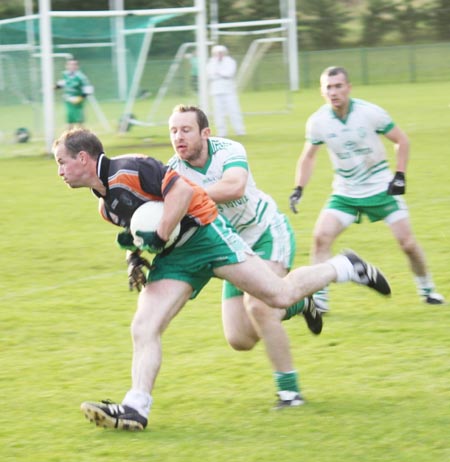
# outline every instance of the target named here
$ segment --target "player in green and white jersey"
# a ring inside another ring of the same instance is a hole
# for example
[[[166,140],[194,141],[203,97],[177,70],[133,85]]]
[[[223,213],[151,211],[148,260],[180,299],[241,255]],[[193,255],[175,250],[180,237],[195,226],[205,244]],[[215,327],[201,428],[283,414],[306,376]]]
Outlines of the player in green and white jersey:
[[[257,188],[249,167],[245,149],[242,144],[225,138],[211,137],[207,116],[197,107],[180,105],[175,108],[169,120],[170,137],[176,154],[169,160],[168,165],[182,175],[202,186],[216,203],[220,213],[231,222],[240,235],[265,262],[279,275],[286,275],[292,265],[295,252],[295,239],[287,217],[279,212],[273,199]],[[303,313],[309,327],[315,334],[319,334],[322,328],[322,319],[309,298],[286,310],[273,310],[258,299],[242,292],[226,280],[223,287],[222,312],[224,332],[228,342],[235,350],[251,350],[261,337],[274,370],[274,377],[278,392],[279,399],[277,407],[296,406],[303,403],[298,384],[298,374],[294,368],[289,346],[289,339],[281,323],[282,319],[287,319],[298,313]]]
[[[85,120],[84,109],[85,100],[88,95],[93,93],[93,88],[85,74],[80,70],[78,61],[74,59],[69,59],[66,63],[66,68],[61,78],[56,85],[56,89],[63,88],[64,92],[64,100],[66,108],[66,118],[69,129],[75,126],[82,126]]]
[[[326,145],[334,171],[333,192],[317,220],[314,231],[312,258],[315,263],[325,261],[331,254],[331,247],[336,238],[353,222],[359,223],[363,214],[372,222],[383,220],[389,225],[401,248],[409,260],[410,266],[414,274],[419,294],[427,304],[444,304],[444,297],[436,292],[432,278],[428,270],[424,253],[412,233],[408,209],[401,195],[405,193],[405,175],[409,154],[409,141],[404,132],[396,125],[385,110],[374,104],[350,97],[351,87],[346,69],[339,67],[330,67],[323,72],[320,79],[322,95],[327,103],[309,117],[306,126],[306,142],[298,162],[295,179],[296,187],[290,197],[291,210],[297,213],[296,207],[313,172],[316,154],[322,144]],[[390,171],[385,148],[380,135],[384,136],[393,143],[396,154],[396,175]],[[317,308],[322,311],[328,311],[328,294],[325,289],[314,296]]]

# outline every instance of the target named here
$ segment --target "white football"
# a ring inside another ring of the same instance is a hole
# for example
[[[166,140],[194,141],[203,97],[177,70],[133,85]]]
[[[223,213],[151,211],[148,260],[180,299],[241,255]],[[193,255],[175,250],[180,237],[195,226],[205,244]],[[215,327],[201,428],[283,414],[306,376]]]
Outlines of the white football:
[[[138,248],[142,243],[142,238],[136,235],[137,231],[147,232],[152,231],[156,231],[157,229],[163,213],[163,201],[148,201],[135,210],[130,222],[130,230],[133,236],[133,242]],[[180,224],[178,223],[171,235],[165,247],[172,245],[177,238],[180,232]]]

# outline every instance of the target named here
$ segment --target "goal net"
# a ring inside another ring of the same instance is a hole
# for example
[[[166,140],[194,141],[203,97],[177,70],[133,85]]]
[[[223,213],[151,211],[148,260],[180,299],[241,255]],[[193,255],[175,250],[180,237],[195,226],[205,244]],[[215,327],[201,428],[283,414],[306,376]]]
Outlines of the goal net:
[[[286,55],[286,41],[284,27],[270,29],[220,32],[218,41],[227,47],[239,65],[236,80],[242,108],[244,115],[288,112],[291,108],[291,92],[289,88],[289,72]],[[148,53],[143,74],[156,85],[155,92],[150,93],[143,78],[139,79],[141,91],[147,99],[147,103],[140,101],[139,93],[131,92],[125,106],[123,129],[130,129],[133,125],[148,126],[165,124],[172,109],[177,104],[198,104],[199,98],[197,92],[196,78],[197,72],[206,72],[197,68],[195,59],[196,45],[192,32],[178,32],[177,26],[171,29],[171,37],[179,37],[177,48],[171,59],[158,68],[164,72],[156,76],[151,47]],[[154,30],[146,33],[153,33],[153,42],[159,38],[158,27]],[[212,46],[217,42],[211,41],[207,43]]]

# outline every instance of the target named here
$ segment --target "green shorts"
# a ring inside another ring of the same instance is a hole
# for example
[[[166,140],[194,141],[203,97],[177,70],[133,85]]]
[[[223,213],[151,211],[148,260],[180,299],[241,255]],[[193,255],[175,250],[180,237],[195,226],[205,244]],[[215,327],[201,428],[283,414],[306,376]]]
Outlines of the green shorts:
[[[388,195],[386,191],[372,196],[361,198],[354,198],[338,195],[332,195],[329,199],[324,208],[327,210],[334,210],[338,212],[338,217],[343,224],[347,226],[353,222],[360,223],[364,214],[369,218],[370,222],[374,222],[382,220],[389,222],[393,222],[401,218],[408,216],[408,210],[404,199],[400,196],[396,196]]]
[[[258,256],[265,260],[279,262],[288,270],[292,267],[293,262],[296,250],[295,239],[294,233],[287,217],[283,214],[277,213],[270,225],[253,246],[252,249]],[[243,295],[243,292],[231,283],[227,281],[223,281],[222,300]]]
[[[219,215],[210,225],[199,227],[187,241],[167,254],[157,255],[154,259],[148,277],[148,282],[166,279],[172,279],[186,282],[192,286],[193,292],[190,298],[195,298],[214,275],[214,269],[221,266],[235,264],[246,260],[247,256],[255,254],[250,247],[241,239],[227,219]]]
[[[83,103],[77,104],[73,104],[67,101],[65,103],[66,107],[67,121],[67,123],[72,124],[80,124],[84,122],[84,116]]]

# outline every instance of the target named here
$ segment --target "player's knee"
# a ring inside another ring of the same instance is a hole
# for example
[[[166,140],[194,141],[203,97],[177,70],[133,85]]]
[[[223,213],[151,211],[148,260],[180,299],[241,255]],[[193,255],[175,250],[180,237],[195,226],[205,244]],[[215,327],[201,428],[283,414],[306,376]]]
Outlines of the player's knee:
[[[160,335],[162,329],[159,327],[160,323],[156,322],[156,320],[153,321],[144,316],[143,314],[138,312],[135,315],[131,324],[131,328],[130,328],[133,341],[134,344],[139,344],[146,343],[148,340]]]
[[[246,302],[246,308],[247,312],[252,319],[259,325],[269,322],[274,318],[273,310],[266,305],[262,303],[258,300],[252,299],[248,299]]]
[[[252,350],[256,343],[257,343],[257,339],[247,336],[240,335],[235,333],[230,334],[226,335],[226,339],[231,348],[237,351],[247,351]]]
[[[313,236],[313,247],[315,252],[321,252],[329,249],[332,243],[334,238],[331,234],[326,232],[327,231],[319,230],[321,231],[316,231]]]

